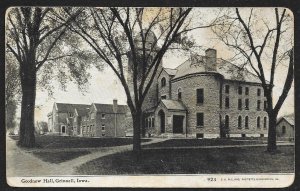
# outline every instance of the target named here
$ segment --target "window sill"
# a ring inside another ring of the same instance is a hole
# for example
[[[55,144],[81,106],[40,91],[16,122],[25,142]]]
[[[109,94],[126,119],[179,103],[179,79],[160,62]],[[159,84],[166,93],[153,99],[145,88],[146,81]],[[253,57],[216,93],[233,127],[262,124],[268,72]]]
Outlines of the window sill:
[[[204,126],[196,126],[196,128],[204,128]]]

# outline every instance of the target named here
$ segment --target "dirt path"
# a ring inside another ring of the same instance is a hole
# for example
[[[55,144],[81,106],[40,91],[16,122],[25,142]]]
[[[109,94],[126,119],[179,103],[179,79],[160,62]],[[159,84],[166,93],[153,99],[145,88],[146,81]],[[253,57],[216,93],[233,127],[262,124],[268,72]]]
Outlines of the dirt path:
[[[95,159],[101,157],[120,152],[128,151],[132,149],[132,145],[126,145],[113,147],[91,148],[85,148],[85,150],[91,151],[91,153],[59,164],[55,164],[47,162],[45,162],[31,154],[32,151],[27,151],[22,149],[17,146],[15,141],[8,137],[6,143],[6,150],[7,148],[6,157],[7,164],[6,168],[8,177],[19,176],[38,176],[61,175],[72,175],[75,173],[76,167],[87,162]],[[161,142],[168,139],[152,139],[151,141],[142,143],[142,145],[146,145]],[[57,149],[52,152],[59,151],[63,151],[66,149],[61,149],[59,150]],[[48,149],[43,149],[43,151],[48,151]],[[74,151],[77,149],[73,149]]]

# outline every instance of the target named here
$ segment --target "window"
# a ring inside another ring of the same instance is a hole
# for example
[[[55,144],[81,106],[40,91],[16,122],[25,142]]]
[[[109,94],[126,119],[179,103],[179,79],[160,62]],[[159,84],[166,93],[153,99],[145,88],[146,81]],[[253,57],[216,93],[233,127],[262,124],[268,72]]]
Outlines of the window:
[[[178,90],[178,100],[181,100],[182,98],[182,92],[180,87]]]
[[[152,118],[149,118],[148,121],[148,128],[149,126],[150,128],[152,123],[151,122]]]
[[[264,134],[260,134],[260,137],[264,137]]]
[[[238,94],[241,95],[242,95],[242,87],[240,85],[238,88]]]
[[[263,126],[265,130],[267,127],[267,117],[264,117],[264,123]]]
[[[245,95],[249,95],[249,87],[246,87],[245,90]]]
[[[261,101],[259,99],[257,102],[257,111],[261,110]]]
[[[161,87],[165,87],[166,85],[166,79],[163,77],[161,80]]]
[[[229,97],[226,97],[225,100],[225,108],[229,108]]]
[[[147,129],[148,125],[148,118],[146,118],[145,121],[145,126]]]
[[[152,127],[154,127],[154,116],[152,119]]]
[[[246,136],[246,134],[241,134],[241,137],[245,138]]]
[[[229,116],[227,114],[225,117],[225,128],[229,128]]]
[[[245,99],[245,109],[248,110],[249,110],[249,99],[247,99],[249,98]]]
[[[267,101],[264,101],[264,111],[268,110],[267,109]]]
[[[257,90],[257,96],[261,96],[261,89],[259,87]]]
[[[230,89],[229,85],[225,85],[225,93],[229,94],[229,89]]]
[[[285,134],[286,132],[286,126],[282,126],[282,134]]]
[[[203,127],[204,125],[204,114],[202,113],[197,113],[197,127]]]
[[[105,124],[102,124],[101,129],[104,130],[105,130]]]
[[[248,129],[249,128],[248,121],[248,116],[246,116],[245,119],[245,128]]]
[[[203,103],[204,100],[203,89],[197,89],[197,101],[198,105],[199,103]]]
[[[204,138],[204,134],[202,133],[197,133],[196,136],[196,138]]]
[[[242,127],[242,117],[240,115],[238,118],[238,128],[241,129]]]
[[[105,119],[105,115],[106,114],[102,113],[101,118],[104,119]]]
[[[242,110],[242,99],[238,99],[238,109],[241,110]]]
[[[69,117],[73,117],[73,113],[70,112],[69,115]]]
[[[161,96],[162,101],[163,100],[167,98],[166,95],[162,95],[164,96]]]
[[[257,128],[260,128],[260,117],[257,117]]]
[[[102,133],[102,136],[105,136],[105,133]]]

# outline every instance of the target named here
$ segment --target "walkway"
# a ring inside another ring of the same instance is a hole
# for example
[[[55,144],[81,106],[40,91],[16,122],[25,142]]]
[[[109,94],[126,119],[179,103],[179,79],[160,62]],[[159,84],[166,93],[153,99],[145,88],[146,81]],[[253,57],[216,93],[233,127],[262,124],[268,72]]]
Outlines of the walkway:
[[[78,150],[87,150],[92,151],[90,154],[84,155],[69,161],[64,162],[57,164],[45,162],[31,154],[32,151],[27,151],[20,148],[16,145],[16,141],[12,140],[11,138],[7,137],[6,146],[6,162],[7,177],[20,176],[38,176],[61,175],[71,175],[75,174],[76,167],[80,165],[95,159],[101,157],[120,152],[128,151],[132,149],[132,145],[127,145],[112,147],[89,148],[71,149],[75,151]],[[146,145],[161,142],[168,139],[153,139],[148,142],[143,142],[142,145]],[[54,152],[66,150],[70,151],[70,149],[49,149],[45,150],[41,149],[34,149],[34,151],[47,151]]]

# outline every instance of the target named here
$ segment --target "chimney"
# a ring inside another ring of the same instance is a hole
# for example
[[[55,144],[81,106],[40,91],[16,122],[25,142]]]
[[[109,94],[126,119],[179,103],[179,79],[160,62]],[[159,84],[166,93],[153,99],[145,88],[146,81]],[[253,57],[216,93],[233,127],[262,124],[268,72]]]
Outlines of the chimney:
[[[216,63],[217,53],[216,49],[208,49],[205,51],[206,61],[206,71],[216,71]]]
[[[117,113],[118,109],[118,106],[117,99],[113,99],[113,112],[116,113]]]

